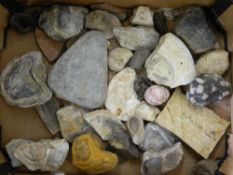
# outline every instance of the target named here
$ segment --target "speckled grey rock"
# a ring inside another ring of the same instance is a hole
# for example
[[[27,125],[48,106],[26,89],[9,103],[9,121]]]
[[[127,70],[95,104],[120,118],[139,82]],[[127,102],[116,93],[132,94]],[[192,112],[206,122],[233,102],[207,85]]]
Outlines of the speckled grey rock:
[[[84,18],[88,11],[87,9],[82,7],[76,6],[55,5],[47,9],[42,12],[39,19],[39,26],[46,32],[48,36],[55,40],[65,40],[77,35],[82,31],[84,24]]]
[[[85,23],[85,28],[89,29],[93,29],[101,31],[105,35],[106,39],[112,38],[113,36],[112,30],[114,27],[118,27],[122,26],[118,18],[112,14],[106,11],[102,10],[96,10],[91,12],[86,16]]]
[[[223,79],[220,75],[216,74],[204,74],[200,76],[199,76],[192,81],[189,85],[186,95],[190,102],[196,105],[203,106],[205,106],[211,103],[214,103],[218,101],[231,94],[231,86],[229,82]]]
[[[179,143],[177,143],[171,147],[164,150],[160,152],[157,152],[153,150],[150,150],[144,153],[141,167],[141,171],[143,175],[158,175],[163,174],[173,169],[179,165],[183,157],[183,154],[182,145],[179,141]]]
[[[26,54],[25,54],[20,57],[15,58],[11,61],[10,61],[2,72],[1,77],[2,78],[1,85],[2,94],[6,102],[11,105],[18,106],[23,108],[27,108],[43,104],[47,102],[52,96],[51,92],[45,83],[46,79],[46,68],[42,60],[42,56],[40,52],[36,51],[32,51]]]
[[[136,50],[140,48],[144,48],[150,50],[154,49],[157,43],[159,38],[159,34],[153,28],[147,27],[117,27],[113,29],[114,36],[115,36],[121,47],[123,47],[127,48],[131,50]]]
[[[142,69],[146,60],[150,53],[150,51],[146,49],[140,48],[142,49],[137,49],[130,60],[128,64],[131,67],[137,70],[138,70]]]
[[[109,149],[116,153],[122,158],[125,159],[137,158],[139,155],[139,153],[135,145],[131,142],[130,137],[127,132],[125,127],[117,117],[107,110],[97,110],[84,114],[84,116],[83,116],[85,120],[95,131],[103,140],[108,141],[109,141],[109,144],[108,149]]]
[[[144,94],[147,89],[152,85],[154,84],[154,83],[145,77],[141,76],[138,76],[136,80],[134,82],[134,89],[136,93],[139,100],[143,100],[144,98]]]
[[[205,15],[202,9],[198,7],[189,7],[185,12],[183,16],[178,22],[175,27],[175,33],[183,39],[188,45],[192,51],[196,54],[204,52],[213,48],[216,43],[216,39],[214,35],[208,26]]]
[[[108,68],[107,53],[107,42],[103,34],[99,32],[95,31],[90,31],[85,34],[62,55],[55,64],[50,73],[49,72],[48,83],[50,87],[58,97],[59,97],[75,104],[77,104],[83,107],[92,109],[97,108],[103,105],[105,101],[107,93],[107,72]]]
[[[155,151],[160,152],[166,148],[168,148],[172,146],[175,142],[175,137],[168,131],[159,126],[158,124],[154,123],[148,123],[145,128],[144,136],[144,140],[142,145],[142,149],[145,151],[153,149]]]

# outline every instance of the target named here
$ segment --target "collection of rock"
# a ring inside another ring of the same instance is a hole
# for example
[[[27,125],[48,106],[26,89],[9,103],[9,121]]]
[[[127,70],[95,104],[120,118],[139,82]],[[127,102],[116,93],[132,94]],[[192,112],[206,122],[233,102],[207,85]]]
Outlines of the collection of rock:
[[[168,172],[179,165],[183,157],[182,140],[206,159],[225,131],[229,124],[205,106],[215,104],[231,94],[231,84],[222,77],[229,67],[228,53],[221,49],[208,51],[215,48],[216,38],[207,23],[203,10],[198,7],[191,7],[184,10],[182,14],[175,16],[175,35],[169,31],[165,23],[169,15],[145,6],[140,6],[134,9],[131,17],[126,10],[104,4],[91,5],[91,11],[80,6],[55,5],[47,8],[41,13],[38,24],[41,29],[36,29],[37,42],[44,55],[51,62],[57,59],[47,76],[41,53],[37,51],[33,51],[12,60],[1,73],[1,94],[7,103],[24,108],[35,107],[44,123],[53,135],[61,133],[62,139],[52,139],[35,142],[21,139],[14,139],[6,145],[6,149],[11,159],[13,168],[24,165],[30,170],[55,171],[64,163],[69,150],[69,143],[72,144],[72,162],[75,167],[84,172],[90,174],[106,173],[114,169],[120,161],[139,158],[142,154],[141,171],[143,175],[158,175]],[[194,132],[201,135],[194,142],[189,134]],[[59,99],[67,101],[71,104],[60,107]],[[195,65],[195,54],[202,54]],[[212,126],[204,128],[205,123],[204,117]],[[180,86],[185,86],[186,97],[181,90]],[[65,41],[67,48],[61,55]],[[124,25],[128,18],[130,24]],[[177,88],[170,99],[170,94]]]

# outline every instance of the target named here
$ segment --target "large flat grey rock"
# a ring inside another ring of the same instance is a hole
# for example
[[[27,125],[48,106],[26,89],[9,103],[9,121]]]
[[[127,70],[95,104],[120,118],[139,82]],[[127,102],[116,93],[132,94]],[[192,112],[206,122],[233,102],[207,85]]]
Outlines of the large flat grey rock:
[[[95,31],[90,31],[85,34],[64,53],[58,60],[49,74],[48,81],[49,86],[52,90],[58,97],[79,105],[86,108],[93,109],[102,106],[105,101],[107,92],[107,73],[108,69],[107,56],[107,42],[103,34],[99,32]]]

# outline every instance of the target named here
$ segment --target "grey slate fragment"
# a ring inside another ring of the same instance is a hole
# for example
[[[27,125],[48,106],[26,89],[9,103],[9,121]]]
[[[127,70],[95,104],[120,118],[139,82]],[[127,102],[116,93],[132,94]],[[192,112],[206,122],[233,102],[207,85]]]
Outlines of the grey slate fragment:
[[[141,49],[136,50],[129,62],[128,65],[133,68],[137,70],[138,70],[142,69],[146,60],[150,54],[150,51],[146,49],[141,48]]]
[[[49,86],[55,94],[59,97],[68,101],[86,108],[92,109],[100,107],[104,104],[106,98],[107,90],[107,73],[108,69],[107,54],[107,42],[103,34],[97,31],[91,31],[86,33],[67,50],[58,60],[49,74],[48,81]]]
[[[216,39],[213,33],[208,26],[204,12],[201,8],[197,7],[191,7],[186,10],[184,14],[181,18],[177,23],[175,27],[175,33],[183,39],[192,51],[196,54],[198,54],[214,48],[214,47],[216,43]]]

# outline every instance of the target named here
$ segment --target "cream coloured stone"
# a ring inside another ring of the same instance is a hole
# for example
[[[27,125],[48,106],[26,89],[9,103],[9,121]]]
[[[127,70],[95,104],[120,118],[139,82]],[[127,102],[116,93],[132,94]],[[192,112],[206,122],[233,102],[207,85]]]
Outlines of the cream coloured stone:
[[[223,50],[215,50],[201,56],[199,60],[197,61],[196,65],[196,69],[198,74],[211,73],[216,73],[222,75],[223,75],[226,70],[228,69],[229,65],[228,52],[227,52]]]
[[[158,84],[168,86],[174,88],[181,85],[185,85],[191,82],[196,76],[196,72],[194,62],[191,53],[182,41],[172,33],[168,33],[161,37],[155,49],[152,53],[147,59],[145,65],[146,70],[148,78]]]
[[[118,71],[122,70],[125,66],[126,64],[132,56],[134,54],[128,49],[119,47],[117,48],[116,48],[111,51],[110,50],[109,57],[109,68],[114,71]]]
[[[160,110],[158,108],[150,106],[150,105],[143,101],[141,103],[136,106],[135,112],[135,116],[139,117],[146,121],[155,121],[156,117],[160,112]]]
[[[135,9],[134,10],[133,15],[131,19],[131,23],[134,24],[138,25],[153,26],[154,22],[153,21],[153,13],[150,9],[149,7],[145,6],[140,6]]]
[[[110,82],[108,88],[107,98],[105,104],[106,108],[108,109],[120,119],[120,120],[127,121],[129,117],[133,116],[135,113],[135,108],[140,102],[137,98],[137,96],[134,90],[134,82],[136,78],[136,73],[134,69],[127,67],[114,76],[112,80]]]

